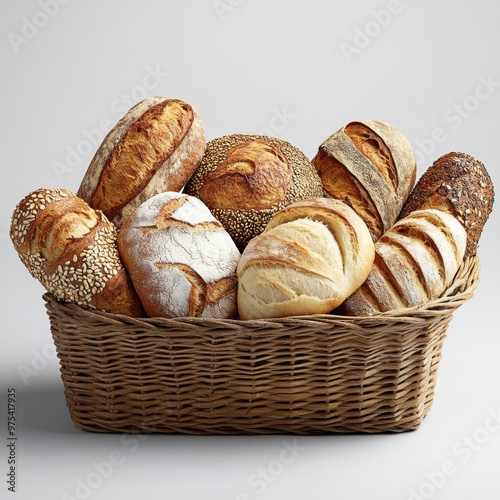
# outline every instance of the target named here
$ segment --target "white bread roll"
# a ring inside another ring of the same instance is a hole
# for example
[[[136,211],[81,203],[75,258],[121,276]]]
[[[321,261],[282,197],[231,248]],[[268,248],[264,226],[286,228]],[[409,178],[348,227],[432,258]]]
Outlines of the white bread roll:
[[[156,317],[178,317],[233,318],[237,316],[236,294],[237,290],[236,269],[240,254],[230,236],[213,216],[210,211],[199,199],[181,193],[167,192],[155,196],[145,202],[126,220],[119,233],[118,238],[120,253],[148,315]]]
[[[364,282],[372,266],[374,257],[374,245],[366,224],[349,206],[335,199],[319,198],[312,200],[297,202],[283,209],[275,214],[262,234],[252,239],[242,254],[237,270],[238,276],[238,309],[241,319],[254,319],[311,314],[328,313],[342,302]]]
[[[373,268],[364,284],[342,304],[338,312],[349,315],[369,315],[401,308],[416,306],[437,298],[451,282],[463,260],[467,239],[465,230],[455,217],[439,210],[428,209],[412,212],[398,222],[378,240],[375,246],[376,255]]]

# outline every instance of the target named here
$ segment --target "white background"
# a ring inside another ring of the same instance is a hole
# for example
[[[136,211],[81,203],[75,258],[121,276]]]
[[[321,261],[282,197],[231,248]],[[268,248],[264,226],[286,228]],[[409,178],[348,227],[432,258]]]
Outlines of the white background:
[[[454,317],[445,343],[434,405],[418,431],[392,435],[226,437],[148,436],[143,442],[123,436],[86,433],[75,428],[68,417],[40,285],[31,278],[18,259],[8,238],[10,216],[17,202],[36,187],[63,187],[76,190],[102,135],[123,115],[131,104],[149,94],[181,98],[194,106],[204,121],[208,140],[227,133],[269,133],[290,141],[312,157],[323,140],[351,120],[378,119],[394,125],[410,140],[419,160],[419,175],[440,155],[456,150],[470,153],[485,164],[499,186],[498,121],[500,114],[499,3],[492,0],[399,0],[329,1],[265,0],[128,1],[68,0],[3,1],[0,19],[2,176],[0,203],[0,240],[2,329],[0,407],[0,498],[39,499],[89,498],[254,499],[367,499],[402,500],[424,498],[455,500],[500,498],[500,377],[498,319],[499,270],[494,227],[498,227],[498,211],[493,213],[484,231],[479,250],[483,275],[475,296]],[[18,433],[16,496],[7,490],[7,387],[16,388]],[[95,469],[114,458],[113,470]]]

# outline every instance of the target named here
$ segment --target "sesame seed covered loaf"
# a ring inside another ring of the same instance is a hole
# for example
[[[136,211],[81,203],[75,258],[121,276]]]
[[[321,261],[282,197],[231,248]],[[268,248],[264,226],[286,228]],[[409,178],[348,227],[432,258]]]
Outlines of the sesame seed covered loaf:
[[[273,215],[279,210],[296,201],[323,196],[321,181],[313,166],[302,152],[290,143],[281,139],[258,135],[233,134],[217,138],[207,143],[206,151],[201,163],[185,187],[185,193],[199,198],[208,206],[213,214],[224,226],[238,246],[242,250],[252,238],[262,232]]]
[[[494,201],[494,188],[491,178],[484,165],[470,155],[458,152],[450,152],[436,160],[420,178],[411,194],[403,207],[400,218],[405,217],[413,211],[430,208],[438,209],[453,215],[464,227],[467,233],[467,245],[465,255],[467,257],[475,254],[483,228],[492,210]]]
[[[17,206],[12,217],[10,236],[18,255],[29,271],[41,284],[59,300],[74,303],[84,307],[94,308],[135,317],[144,316],[144,311],[130,279],[120,259],[117,244],[117,233],[113,224],[99,211],[94,210],[73,193],[64,189],[46,189],[42,188],[35,191],[24,198]]]

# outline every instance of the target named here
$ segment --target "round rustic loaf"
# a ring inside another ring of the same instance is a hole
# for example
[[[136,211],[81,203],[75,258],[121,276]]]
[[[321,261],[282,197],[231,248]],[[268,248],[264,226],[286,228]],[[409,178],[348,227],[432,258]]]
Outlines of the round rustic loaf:
[[[275,214],[263,233],[252,239],[244,250],[238,265],[238,308],[241,319],[254,319],[324,313],[328,313],[339,305],[363,283],[372,267],[374,256],[374,244],[365,223],[348,205],[331,198],[318,198],[312,200],[300,201],[288,206]]]
[[[13,214],[10,235],[18,255],[29,271],[41,284],[59,300],[74,303],[82,306],[135,317],[141,317],[145,315],[144,311],[130,279],[120,259],[118,250],[116,228],[100,211],[95,211],[72,192],[62,189],[45,189],[41,188],[31,193],[18,204]]]
[[[119,232],[118,238],[120,253],[148,315],[154,317],[178,317],[233,318],[237,316],[236,294],[237,290],[236,269],[240,254],[228,233],[199,199],[175,192],[168,192],[159,194],[140,205],[125,222]]]
[[[322,196],[321,181],[314,168],[304,154],[289,142],[271,137],[255,135],[228,135],[208,142],[205,154],[200,165],[185,187],[185,192],[202,200],[226,229],[241,250],[245,247],[250,239],[262,232],[273,215],[279,210],[296,201]]]
[[[463,259],[466,245],[466,233],[460,223],[451,215],[438,210],[428,209],[413,212],[399,221],[375,243],[375,262],[366,280],[339,308],[338,313],[354,316],[372,314],[420,305],[438,297],[452,281]]]
[[[421,177],[403,207],[400,217],[405,217],[413,211],[430,208],[438,209],[454,216],[464,227],[467,233],[467,245],[465,256],[467,257],[475,254],[485,224],[492,210],[494,202],[494,187],[490,176],[483,164],[468,154],[457,152],[451,152],[436,160]]]
[[[201,160],[206,144],[204,127],[201,120],[191,105],[180,100],[158,96],[145,99],[133,106],[108,134],[98,149],[88,168],[77,194],[95,209],[99,209],[118,227],[143,202],[159,193],[167,191],[179,191],[193,173]]]
[[[390,125],[380,121],[369,120],[352,122],[336,132],[322,143],[312,161],[322,181],[325,195],[346,202],[366,222],[374,242],[394,224],[415,182],[416,176],[416,162],[413,150],[404,136],[396,129]]]

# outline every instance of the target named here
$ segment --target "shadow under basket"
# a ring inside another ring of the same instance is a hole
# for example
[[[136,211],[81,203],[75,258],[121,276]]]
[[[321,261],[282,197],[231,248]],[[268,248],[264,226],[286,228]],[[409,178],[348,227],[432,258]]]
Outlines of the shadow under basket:
[[[440,298],[420,306],[370,316],[354,317],[319,315],[248,321],[189,318],[163,319],[136,319],[87,309],[59,302],[50,293],[44,296],[60,364],[67,405],[74,424],[81,429],[98,432],[216,434],[263,434],[278,433],[315,434],[339,432],[398,432],[417,429],[432,405],[438,368],[446,332],[454,311],[471,297],[479,279],[479,260],[474,256],[464,262],[451,285]]]

